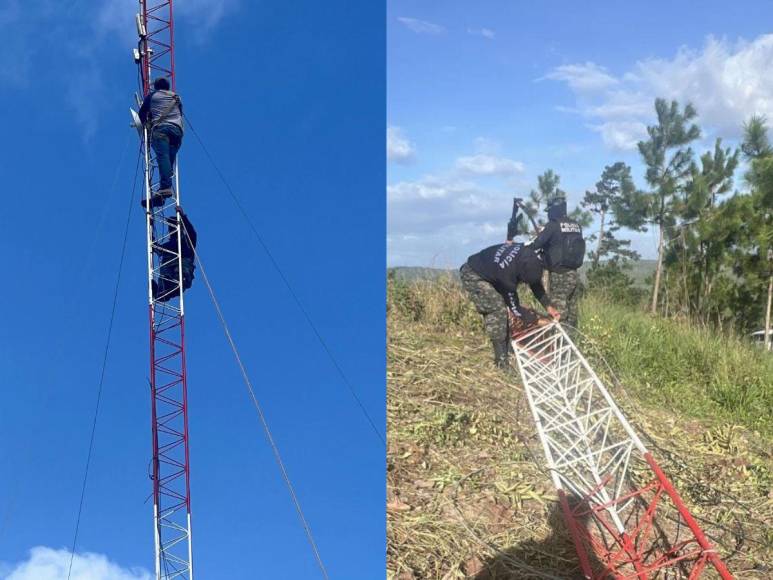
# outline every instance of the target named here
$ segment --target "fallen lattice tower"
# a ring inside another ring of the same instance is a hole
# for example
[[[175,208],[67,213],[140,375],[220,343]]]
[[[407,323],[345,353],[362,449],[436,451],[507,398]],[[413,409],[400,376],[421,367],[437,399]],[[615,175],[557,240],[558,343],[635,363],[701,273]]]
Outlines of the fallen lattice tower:
[[[726,580],[733,577],[665,474],[622,413],[607,389],[560,325],[553,323],[523,331],[512,342],[517,364],[554,486],[585,577],[594,580],[610,578],[648,580],[652,579],[718,577]]]

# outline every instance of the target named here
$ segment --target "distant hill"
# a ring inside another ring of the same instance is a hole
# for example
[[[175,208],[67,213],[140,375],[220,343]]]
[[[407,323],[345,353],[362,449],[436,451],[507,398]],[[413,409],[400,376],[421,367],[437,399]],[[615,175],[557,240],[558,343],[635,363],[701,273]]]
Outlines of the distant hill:
[[[388,269],[388,272],[393,272],[396,279],[402,281],[431,280],[435,280],[450,273],[454,278],[458,277],[458,270],[454,269],[452,270],[424,267],[394,267]],[[656,260],[640,260],[633,263],[629,273],[635,282],[635,286],[648,287],[647,278],[654,273],[656,266]],[[588,268],[588,262],[579,270],[583,279]]]

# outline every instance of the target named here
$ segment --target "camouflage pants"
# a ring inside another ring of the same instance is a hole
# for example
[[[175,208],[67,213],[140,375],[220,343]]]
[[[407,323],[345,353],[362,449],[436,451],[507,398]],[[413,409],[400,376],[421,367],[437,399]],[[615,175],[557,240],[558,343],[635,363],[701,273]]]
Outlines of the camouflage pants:
[[[491,284],[480,277],[468,264],[464,264],[459,271],[463,287],[472,300],[478,312],[483,316],[485,330],[492,342],[501,343],[507,341],[508,331],[507,311],[504,299],[494,288]]]
[[[571,337],[575,334],[573,328],[577,328],[578,320],[578,302],[582,292],[582,286],[579,279],[579,274],[575,269],[565,273],[550,273],[550,299],[561,315],[561,323],[566,325],[565,328]]]

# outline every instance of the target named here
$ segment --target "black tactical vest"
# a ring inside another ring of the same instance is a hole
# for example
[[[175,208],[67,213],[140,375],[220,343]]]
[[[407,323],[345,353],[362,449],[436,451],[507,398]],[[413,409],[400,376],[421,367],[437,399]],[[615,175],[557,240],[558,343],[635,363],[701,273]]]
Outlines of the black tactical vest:
[[[552,227],[556,228],[548,248],[546,248],[546,260],[549,271],[560,273],[564,273],[571,270],[576,270],[582,266],[585,254],[585,243],[582,233],[582,227],[576,222],[566,217],[552,222]]]

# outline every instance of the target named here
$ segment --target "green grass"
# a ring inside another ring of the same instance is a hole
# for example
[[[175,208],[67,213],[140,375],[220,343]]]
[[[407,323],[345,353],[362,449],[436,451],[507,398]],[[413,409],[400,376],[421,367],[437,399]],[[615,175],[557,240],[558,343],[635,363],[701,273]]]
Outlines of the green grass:
[[[589,297],[581,304],[580,330],[589,338],[582,341],[585,354],[596,361],[599,373],[603,371],[602,357],[608,362],[625,388],[646,404],[675,410],[684,415],[702,419],[717,419],[738,423],[769,437],[773,434],[773,357],[742,339],[685,323],[653,317],[637,310],[611,304]]]
[[[580,330],[586,337],[580,340],[580,348],[600,375],[608,375],[603,361],[607,362],[626,390],[648,406],[675,410],[685,417],[736,423],[756,431],[768,438],[773,437],[773,357],[744,339],[668,319],[654,317],[636,308],[616,305],[590,295],[585,298],[580,307]],[[454,276],[449,274],[432,280],[403,281],[391,277],[389,281],[388,310],[402,319],[439,331],[458,329],[477,332],[482,330],[481,320]],[[527,291],[523,297],[530,302]]]

